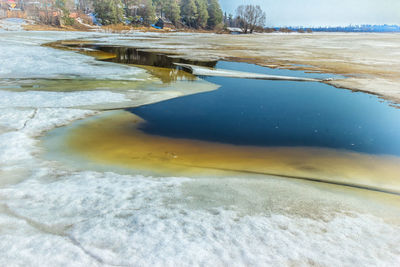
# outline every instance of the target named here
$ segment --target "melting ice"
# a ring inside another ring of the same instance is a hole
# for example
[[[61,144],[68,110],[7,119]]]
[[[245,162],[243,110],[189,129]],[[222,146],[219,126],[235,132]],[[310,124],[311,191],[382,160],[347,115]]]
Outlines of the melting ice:
[[[357,192],[335,190],[331,188],[273,178],[269,179],[251,178],[245,183],[243,177],[198,180],[187,177],[157,178],[69,168],[56,161],[49,161],[41,158],[42,149],[37,138],[47,131],[99,112],[76,107],[106,103],[113,105],[127,100],[128,95],[111,91],[80,91],[78,87],[74,93],[29,91],[25,92],[0,91],[0,266],[23,265],[42,266],[67,265],[80,266],[125,265],[282,265],[382,265],[393,266],[400,263],[400,230],[398,218],[398,200],[394,197],[386,197],[379,201]],[[75,77],[94,79],[100,76],[118,80],[133,79],[144,71],[134,68],[108,63],[101,63],[83,55],[41,47],[41,42],[86,37],[87,33],[46,33],[1,31],[0,36],[0,78],[42,78]],[[143,92],[135,97],[145,97],[147,93]]]

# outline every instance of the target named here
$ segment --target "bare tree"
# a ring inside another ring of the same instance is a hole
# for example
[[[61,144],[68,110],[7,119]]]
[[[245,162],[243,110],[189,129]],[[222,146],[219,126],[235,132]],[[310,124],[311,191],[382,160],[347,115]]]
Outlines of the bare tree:
[[[238,23],[242,29],[244,33],[249,33],[247,32],[253,33],[254,29],[258,27],[263,27],[265,24],[266,19],[266,15],[259,5],[242,5],[237,8],[236,13],[237,17],[236,19]]]

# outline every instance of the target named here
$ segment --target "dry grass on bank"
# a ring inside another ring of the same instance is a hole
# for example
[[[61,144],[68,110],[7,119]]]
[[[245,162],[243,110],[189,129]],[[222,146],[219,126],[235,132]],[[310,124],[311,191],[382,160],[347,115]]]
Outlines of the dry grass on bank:
[[[121,24],[117,24],[98,27],[92,26],[94,27],[89,27],[82,24],[77,23],[72,26],[58,26],[42,24],[35,24],[23,25],[24,30],[31,31],[101,31],[109,33],[125,33],[131,31],[155,32],[160,32],[165,33],[175,31],[171,29],[164,29],[162,30],[151,27],[147,27],[143,26],[137,27]]]
[[[114,24],[112,25],[102,26],[101,29],[102,30],[106,32],[115,33],[122,33],[132,31],[153,32],[165,33],[176,32],[182,32],[203,33],[211,33],[216,31],[205,30],[201,29],[194,29],[186,28],[174,29],[170,28],[158,29],[153,27],[147,26],[136,26],[121,24]]]
[[[91,31],[94,29],[81,24],[76,24],[72,26],[58,26],[42,24],[29,24],[27,25],[23,25],[23,29],[27,31]]]
[[[41,24],[33,24],[23,25],[24,30],[31,31],[88,31],[86,32],[93,31],[100,31],[110,33],[125,33],[133,31],[150,32],[166,33],[175,32],[202,33],[212,33],[217,31],[204,30],[202,29],[192,29],[186,28],[176,29],[166,28],[162,29],[158,29],[148,26],[136,26],[121,24],[115,24],[103,26],[90,26],[87,24],[82,24],[77,21],[74,25],[70,26],[60,26]]]

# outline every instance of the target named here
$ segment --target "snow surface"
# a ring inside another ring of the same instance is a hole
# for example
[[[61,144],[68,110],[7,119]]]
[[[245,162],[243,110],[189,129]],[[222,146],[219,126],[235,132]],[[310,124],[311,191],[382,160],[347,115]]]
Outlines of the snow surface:
[[[31,107],[32,103],[35,103],[35,107],[70,107],[88,105],[93,105],[106,102],[108,103],[128,101],[124,94],[103,91],[65,92],[51,92],[29,91],[21,93],[22,92],[14,92],[0,91],[0,106],[15,107]]]
[[[29,32],[14,33],[14,32],[2,33],[0,45],[0,78],[76,78],[81,77],[94,79],[127,80],[137,80],[137,75],[144,72],[143,70],[122,65],[118,65],[106,62],[98,61],[91,57],[85,57],[76,53],[68,53],[48,47],[39,46],[39,44],[65,38],[75,38],[71,33],[67,34],[48,33],[42,35],[40,39],[30,42]],[[81,37],[80,33],[75,37]]]
[[[8,18],[6,19],[1,19],[0,22],[0,31],[4,30],[9,31],[19,31],[23,30],[23,25],[24,25],[28,24],[26,20],[18,18]]]
[[[39,174],[43,177],[29,180],[1,191],[0,196],[8,202],[8,208],[15,214],[4,218],[6,226],[13,222],[22,225],[17,227],[19,236],[7,235],[0,240],[0,246],[6,255],[5,262],[11,261],[15,251],[20,251],[19,262],[41,262],[36,259],[48,257],[49,262],[81,252],[79,248],[84,248],[86,254],[83,260],[96,264],[104,264],[121,266],[226,265],[240,266],[245,265],[263,266],[267,264],[280,265],[307,265],[316,264],[329,266],[348,265],[395,265],[399,263],[399,243],[398,228],[391,227],[380,219],[365,215],[355,216],[339,215],[328,221],[276,214],[266,215],[241,216],[234,211],[217,208],[212,210],[190,209],[181,204],[171,203],[171,199],[181,198],[180,185],[191,180],[174,178],[154,179],[139,176],[133,177],[108,173],[82,172],[70,174],[55,172],[50,172]],[[50,253],[43,251],[43,244],[32,243],[36,236],[55,244]],[[64,237],[64,242],[59,244],[58,236]],[[77,246],[67,249],[71,243]]]
[[[354,203],[346,200],[345,194],[330,193],[325,190],[278,180],[267,191],[257,192],[253,188],[245,194],[241,191],[247,183],[238,183],[233,189],[228,186],[234,184],[232,179],[209,179],[199,184],[198,179],[178,177],[153,178],[140,175],[123,175],[111,172],[98,172],[87,170],[72,169],[58,162],[42,160],[38,137],[49,130],[98,113],[94,111],[78,109],[78,106],[102,103],[118,103],[126,100],[124,94],[106,91],[48,92],[31,91],[22,92],[0,91],[0,266],[199,266],[218,265],[241,266],[289,265],[364,266],[395,266],[400,264],[400,226],[365,212],[360,212],[354,207],[365,205],[370,209],[371,202]],[[21,33],[10,35],[8,31],[5,40],[0,32],[0,77],[55,77],[62,75],[95,78],[102,74],[111,79],[135,78],[136,70],[120,66],[98,63],[84,56],[37,46],[44,41],[60,38],[82,37],[82,33],[69,34],[55,33]],[[299,204],[309,215],[290,211],[291,203],[286,202],[288,195],[298,196],[296,192],[315,205],[316,212],[296,197],[291,201]],[[251,212],[239,208],[242,202],[253,199],[257,205],[265,205],[265,211]],[[283,202],[278,210],[268,210],[270,203]],[[272,198],[270,202],[260,202],[260,196]],[[329,214],[329,216],[311,215],[315,213]]]

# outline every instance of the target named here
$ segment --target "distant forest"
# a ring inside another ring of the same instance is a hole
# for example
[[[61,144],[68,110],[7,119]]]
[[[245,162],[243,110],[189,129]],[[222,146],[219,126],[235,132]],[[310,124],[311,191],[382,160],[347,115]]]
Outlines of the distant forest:
[[[400,32],[400,26],[398,25],[389,25],[386,24],[382,25],[351,25],[347,26],[329,27],[303,27],[299,26],[295,27],[288,27],[282,28],[278,27],[272,28],[277,31],[278,31],[282,29],[286,29],[290,31],[302,31],[325,32]]]
[[[157,17],[163,18],[167,20],[177,27],[182,26],[199,29],[214,29],[215,27],[222,26],[223,14],[218,0],[79,0],[87,2],[85,5],[92,8],[99,22],[103,25],[120,23],[145,24],[149,25],[155,22]]]

